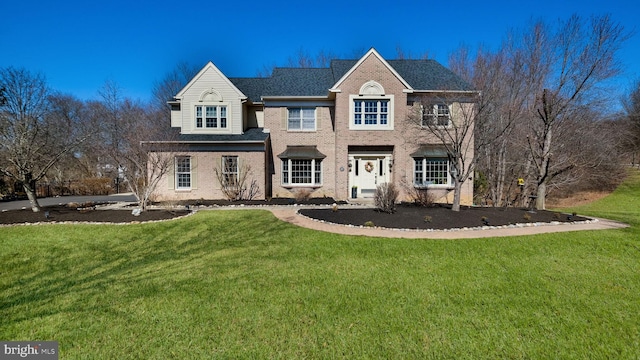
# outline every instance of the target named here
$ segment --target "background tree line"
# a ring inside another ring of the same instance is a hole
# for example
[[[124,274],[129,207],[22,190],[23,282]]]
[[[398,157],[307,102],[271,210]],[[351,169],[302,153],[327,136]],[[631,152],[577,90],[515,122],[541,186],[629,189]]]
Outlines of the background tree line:
[[[134,193],[144,208],[159,178],[169,170],[172,148],[157,155],[149,154],[145,140],[170,140],[174,133],[169,130],[169,114],[166,108],[166,101],[145,103],[124,97],[121,90],[116,83],[108,80],[98,92],[97,99],[84,101],[72,95],[59,93],[49,87],[44,76],[27,70],[10,67],[0,70],[0,195],[7,198],[23,193],[30,201],[32,210],[38,212],[40,208],[36,194],[37,182],[44,182],[58,186],[69,186],[72,180],[82,193],[112,193],[119,190]]]
[[[640,80],[636,82],[624,99],[611,98],[609,85],[623,73],[617,54],[630,34],[606,15],[586,19],[575,16],[555,23],[535,22],[523,30],[510,32],[499,48],[494,50],[480,49],[473,53],[465,46],[450,55],[449,67],[480,92],[475,111],[468,114],[474,121],[465,121],[461,133],[472,131],[475,145],[473,161],[467,165],[475,174],[476,203],[497,206],[526,206],[533,195],[537,208],[542,209],[549,194],[564,194],[580,190],[613,188],[623,178],[625,165],[637,165],[640,158]],[[118,180],[120,187],[134,192],[145,205],[156,180],[169,166],[165,158],[150,159],[142,141],[169,139],[176,134],[170,131],[170,112],[167,102],[199,71],[199,66],[180,63],[153,86],[151,102],[145,103],[126,98],[116,83],[108,81],[99,91],[96,99],[85,101],[49,88],[43,75],[31,73],[27,69],[5,68],[0,70],[0,193],[10,193],[18,185],[31,200],[34,211],[40,209],[34,192],[37,181],[59,182],[71,179],[93,181],[113,190]],[[325,67],[337,55],[322,50],[315,58],[302,49],[288,60],[288,67]],[[398,47],[396,59],[415,58]],[[256,75],[269,76],[273,67],[264,66]],[[465,172],[455,172],[461,183],[468,177]],[[437,132],[435,137],[447,143],[449,137]],[[366,50],[355,50],[356,59]],[[149,175],[149,168],[156,169],[154,177]],[[416,58],[429,58],[426,52]]]

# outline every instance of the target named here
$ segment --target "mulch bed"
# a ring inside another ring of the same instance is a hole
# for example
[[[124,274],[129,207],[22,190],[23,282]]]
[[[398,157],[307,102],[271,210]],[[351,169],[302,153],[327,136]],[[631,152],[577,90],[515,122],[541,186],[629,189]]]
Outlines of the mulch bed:
[[[334,212],[332,208],[324,209],[302,209],[298,212],[307,217],[332,223],[361,226],[368,222],[377,227],[409,229],[430,229],[439,230],[457,228],[471,228],[487,226],[499,226],[531,223],[572,222],[589,220],[588,218],[549,211],[539,211],[531,212],[526,209],[518,208],[470,207],[462,207],[459,212],[455,212],[446,206],[422,207],[411,205],[400,205],[393,214],[386,213],[373,209],[352,209],[340,207]]]
[[[369,222],[374,226],[390,228],[421,229],[436,229],[469,228],[487,226],[498,226],[523,223],[542,223],[584,221],[588,218],[549,211],[539,211],[531,212],[526,209],[516,208],[462,207],[460,212],[453,212],[448,206],[421,207],[410,204],[399,204],[395,213],[390,214],[369,208],[350,208],[343,202],[338,202],[338,210],[334,212],[330,206],[316,209],[299,209],[301,214],[311,218],[333,223],[359,226]],[[150,209],[135,217],[132,213],[133,208],[117,209],[101,209],[99,204],[71,204],[45,207],[39,212],[33,213],[30,208],[0,212],[0,224],[72,222],[105,223],[132,223],[172,219],[189,214],[190,210],[162,209]],[[272,199],[268,201],[231,202],[227,201],[192,201],[181,204],[202,207],[210,207],[234,205],[330,205],[336,202],[332,198],[312,199],[302,202],[296,202],[290,199]]]
[[[29,208],[21,210],[15,210],[0,212],[0,224],[42,223],[67,222],[85,222],[108,223],[124,223],[166,220],[186,215],[190,212],[183,210],[169,210],[153,209],[142,212],[139,216],[132,215],[132,209],[111,209],[105,210],[95,209],[91,207],[82,208],[63,206],[50,206],[48,207],[42,207],[40,212],[34,212]]]

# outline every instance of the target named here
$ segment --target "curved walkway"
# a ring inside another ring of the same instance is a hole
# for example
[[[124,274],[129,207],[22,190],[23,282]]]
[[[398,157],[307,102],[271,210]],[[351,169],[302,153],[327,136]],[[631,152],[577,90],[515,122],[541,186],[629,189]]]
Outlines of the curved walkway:
[[[500,228],[457,230],[445,231],[441,230],[427,231],[380,228],[371,228],[356,226],[349,226],[318,221],[304,216],[298,213],[299,207],[270,207],[269,210],[279,219],[301,227],[327,232],[348,235],[360,235],[374,237],[405,238],[448,239],[495,237],[529,235],[558,232],[592,230],[618,229],[628,227],[627,224],[605,219],[595,219],[595,221],[584,223],[574,223],[546,224],[535,226]]]

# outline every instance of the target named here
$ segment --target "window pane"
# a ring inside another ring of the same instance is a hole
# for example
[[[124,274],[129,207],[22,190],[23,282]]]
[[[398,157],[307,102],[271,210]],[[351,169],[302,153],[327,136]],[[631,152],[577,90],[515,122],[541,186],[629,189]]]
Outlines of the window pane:
[[[369,113],[365,114],[365,124],[372,125],[378,124],[377,123],[377,114],[367,114]]]
[[[381,101],[380,104],[381,105],[380,112],[383,113],[387,113],[388,111],[388,101]]]
[[[223,128],[227,128],[227,110],[226,106],[220,106],[220,127]]]
[[[203,125],[202,111],[202,107],[201,106],[197,106],[196,109],[196,126],[197,128],[201,128]]]
[[[302,109],[302,128],[305,130],[314,130],[315,128],[315,109],[311,108],[306,108],[308,109]]]
[[[301,129],[301,109],[297,108],[292,108],[288,109],[288,129],[291,130],[297,130]]]
[[[226,185],[237,185],[238,181],[238,156],[223,156],[222,160],[223,166],[223,178]]]
[[[376,101],[365,101],[365,113],[376,113],[377,115],[378,109],[378,102]]]
[[[315,176],[314,183],[317,184],[321,184],[322,182],[321,162],[320,160],[315,160]]]
[[[300,159],[291,159],[291,184],[312,184],[312,160]]]
[[[448,163],[447,159],[440,159],[430,158],[425,160],[425,182],[431,184],[436,184],[443,185],[448,184]]]
[[[191,188],[191,174],[190,157],[177,157],[176,160],[176,178],[177,188]]]
[[[414,159],[414,184],[419,186],[424,184],[423,183],[423,159],[421,158],[416,158],[418,159]]]
[[[288,159],[284,159],[283,161],[282,159],[282,173],[283,183],[285,184],[289,184],[289,161]]]
[[[206,127],[208,128],[212,128],[217,127],[217,117],[216,119],[217,108],[213,106],[207,106],[205,111],[206,113]]]

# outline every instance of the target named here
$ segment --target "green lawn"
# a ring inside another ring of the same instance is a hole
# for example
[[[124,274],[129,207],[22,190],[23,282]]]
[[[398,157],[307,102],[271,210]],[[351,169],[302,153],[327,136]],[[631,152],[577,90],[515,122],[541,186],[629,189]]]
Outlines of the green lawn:
[[[385,239],[335,235],[299,228],[278,220],[263,210],[205,211],[178,221],[137,225],[49,225],[0,228],[0,340],[58,340],[62,359],[334,358],[435,359],[537,359],[560,358],[595,359],[637,359],[640,353],[640,175],[636,172],[614,194],[595,204],[577,209],[578,213],[607,217],[631,223],[630,229],[562,233],[520,237],[461,240],[425,240]]]

